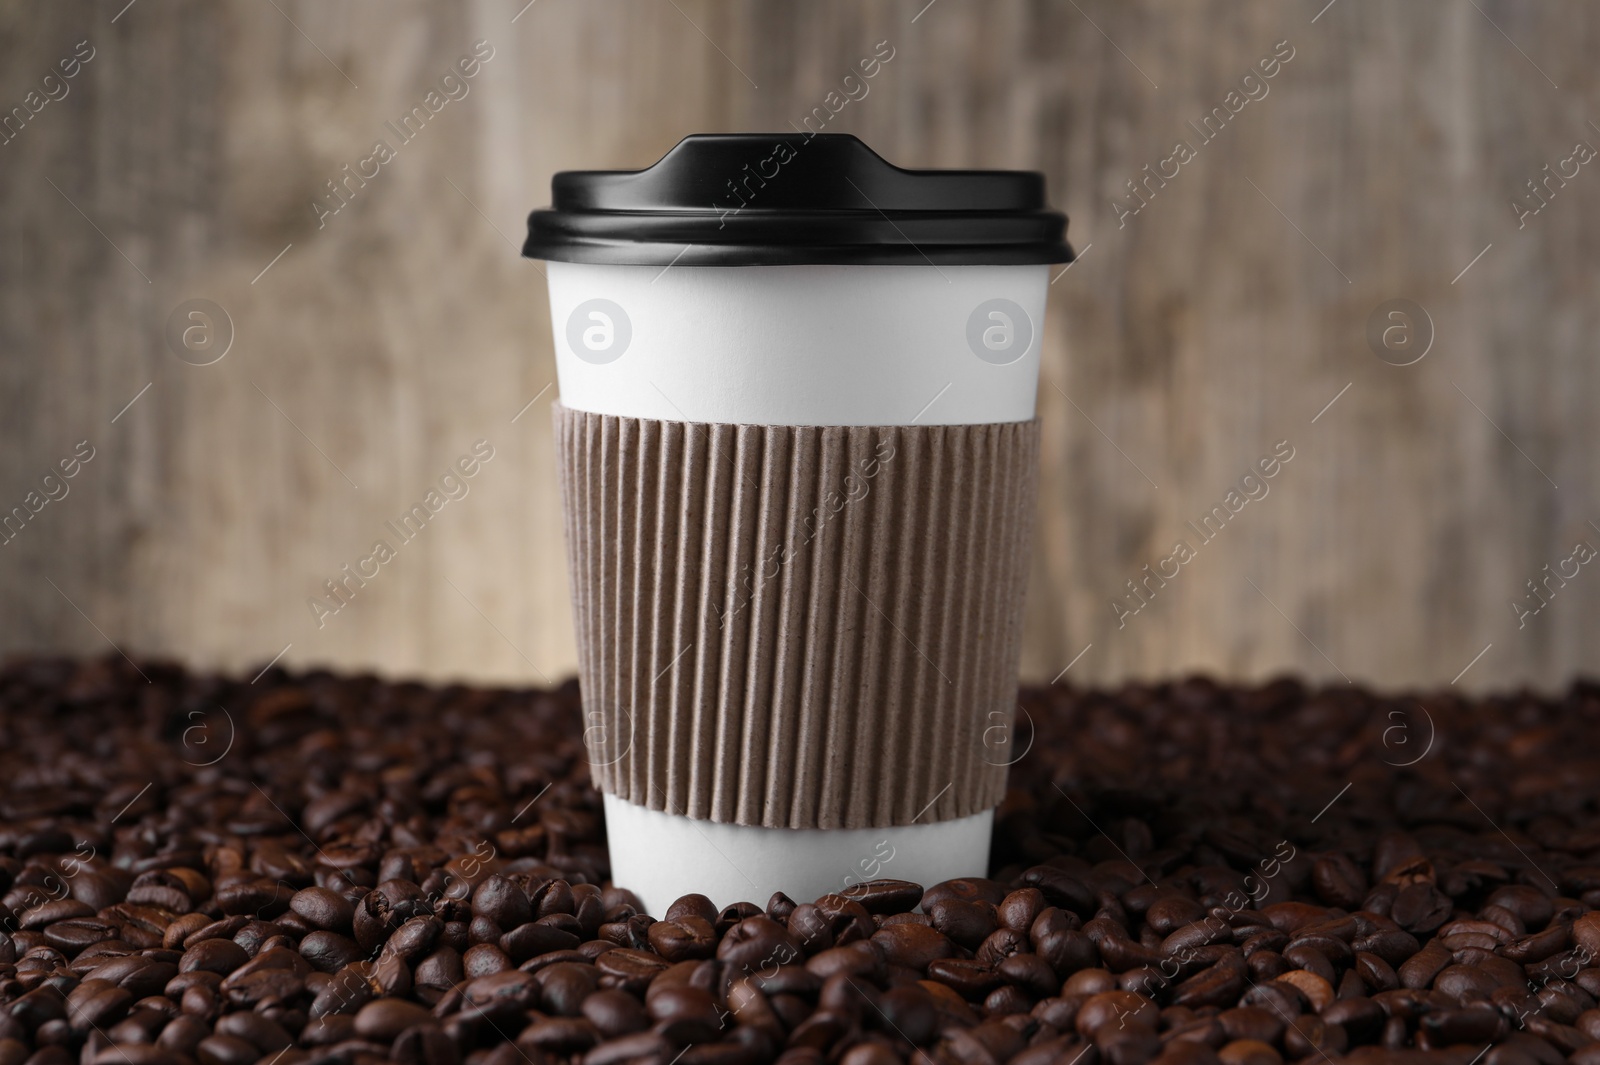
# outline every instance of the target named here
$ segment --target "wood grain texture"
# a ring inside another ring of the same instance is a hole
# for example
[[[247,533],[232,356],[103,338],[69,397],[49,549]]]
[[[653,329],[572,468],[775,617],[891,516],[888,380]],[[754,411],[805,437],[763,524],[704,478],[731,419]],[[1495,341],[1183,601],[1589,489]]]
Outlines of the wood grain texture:
[[[0,106],[15,107],[83,39],[95,57],[0,149],[0,506],[22,505],[45,471],[88,439],[95,457],[0,550],[0,651],[141,652],[250,672],[289,646],[284,663],[540,683],[576,669],[549,412],[554,371],[542,278],[515,254],[525,211],[545,202],[555,169],[646,165],[689,131],[787,129],[824,102],[879,40],[895,56],[830,123],[905,165],[1043,169],[1083,257],[1055,283],[1044,335],[1043,461],[1023,674],[1048,681],[1081,652],[1067,679],[1084,682],[1205,670],[1247,679],[1285,671],[1394,686],[1448,683],[1484,649],[1461,686],[1558,685],[1600,660],[1600,571],[1586,565],[1520,628],[1512,603],[1583,540],[1600,548],[1597,490],[1600,174],[1588,164],[1519,229],[1511,198],[1600,132],[1593,124],[1600,19],[1586,4],[1361,0],[1171,4],[936,1],[790,4],[636,0],[439,3],[106,1],[0,9]],[[311,204],[480,39],[495,56],[321,228]],[[468,485],[321,625],[309,605],[481,439],[494,451]],[[163,337],[169,313],[194,297],[224,306],[236,334],[226,358],[203,368],[177,360]],[[1394,297],[1425,306],[1437,336],[1421,363],[1392,367],[1367,349],[1368,315]],[[1208,544],[1186,530],[1282,440],[1295,456]],[[1196,125],[1282,40],[1295,55],[1206,143]],[[1137,614],[1119,620],[1113,604],[1186,538],[1195,553]],[[1196,155],[1121,224],[1114,203],[1182,140]]]

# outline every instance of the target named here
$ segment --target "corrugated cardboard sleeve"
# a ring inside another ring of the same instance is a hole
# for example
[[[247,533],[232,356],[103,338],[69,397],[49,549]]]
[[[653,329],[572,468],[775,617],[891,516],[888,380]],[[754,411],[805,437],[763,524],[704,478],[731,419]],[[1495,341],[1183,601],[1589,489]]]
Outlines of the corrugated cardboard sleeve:
[[[741,825],[799,828],[861,828],[948,820],[994,807],[1004,796],[1040,446],[1038,421],[964,426],[797,427],[654,421],[571,411],[556,404],[555,420],[584,708],[594,780],[603,791],[655,810]]]

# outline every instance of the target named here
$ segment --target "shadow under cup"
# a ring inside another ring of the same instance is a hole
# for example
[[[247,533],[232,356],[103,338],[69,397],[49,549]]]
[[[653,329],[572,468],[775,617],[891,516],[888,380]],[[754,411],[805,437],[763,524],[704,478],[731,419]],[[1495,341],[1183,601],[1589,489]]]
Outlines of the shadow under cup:
[[[764,903],[779,890],[802,902],[879,877],[927,883],[986,871],[992,820],[1014,754],[1011,730],[1040,441],[1034,409],[1049,263],[1068,257],[1058,214],[1053,241],[992,245],[935,240],[974,210],[967,195],[916,252],[839,195],[838,172],[877,190],[887,220],[929,214],[924,173],[893,169],[859,143],[797,146],[814,155],[771,209],[790,216],[788,244],[770,216],[744,228],[673,200],[684,171],[715,170],[774,137],[690,138],[643,175],[676,167],[651,192],[678,228],[700,224],[709,254],[644,238],[620,249],[601,223],[563,206],[563,177],[556,177],[556,209],[531,218],[528,254],[546,258],[560,393],[554,416],[591,775],[603,793],[614,882],[634,890],[657,917],[681,894]],[[817,244],[806,212],[834,219],[850,210],[857,215],[857,245]],[[639,188],[612,194],[637,221]]]

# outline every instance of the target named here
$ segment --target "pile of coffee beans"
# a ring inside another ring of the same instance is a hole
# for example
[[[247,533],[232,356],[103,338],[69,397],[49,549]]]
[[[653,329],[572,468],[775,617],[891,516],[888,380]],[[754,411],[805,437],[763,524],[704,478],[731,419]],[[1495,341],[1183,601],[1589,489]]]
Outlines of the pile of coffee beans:
[[[578,690],[513,691],[387,683],[368,677],[269,670],[253,681],[193,675],[169,664],[24,659],[0,674],[0,1065],[376,1065],[599,1065],[701,1063],[1211,1065],[1438,1060],[1456,1065],[1600,1064],[1600,686],[1577,683],[1562,697],[1381,696],[1353,687],[1311,690],[1292,680],[1232,689],[1201,679],[1107,691],[1024,689],[1013,735],[985,737],[1012,767],[1011,792],[998,813],[990,876],[923,887],[889,878],[848,884],[816,900],[677,900],[659,922],[608,875],[600,801],[589,784]]]

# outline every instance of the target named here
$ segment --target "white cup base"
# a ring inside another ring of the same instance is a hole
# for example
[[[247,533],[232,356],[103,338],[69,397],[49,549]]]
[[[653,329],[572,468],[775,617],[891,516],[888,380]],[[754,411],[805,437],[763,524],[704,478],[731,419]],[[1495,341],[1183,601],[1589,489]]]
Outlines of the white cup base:
[[[675,899],[694,892],[708,896],[719,908],[745,900],[764,907],[772,894],[781,890],[800,903],[865,880],[891,878],[929,885],[960,876],[985,875],[993,821],[992,810],[949,821],[882,828],[823,830],[752,827],[697,820],[649,809],[608,794],[603,797],[614,884],[633,890],[658,920]]]

